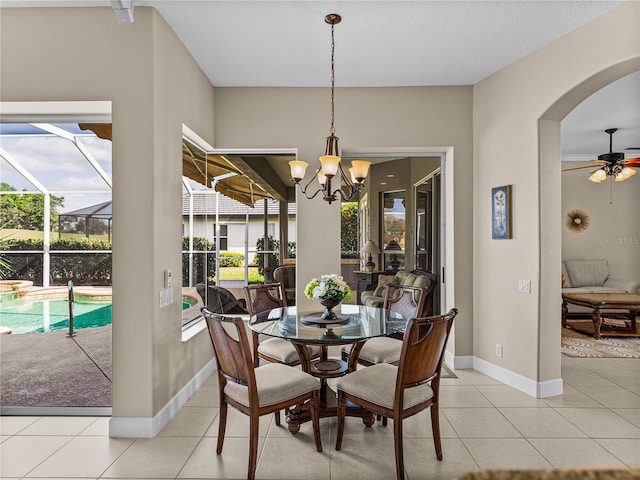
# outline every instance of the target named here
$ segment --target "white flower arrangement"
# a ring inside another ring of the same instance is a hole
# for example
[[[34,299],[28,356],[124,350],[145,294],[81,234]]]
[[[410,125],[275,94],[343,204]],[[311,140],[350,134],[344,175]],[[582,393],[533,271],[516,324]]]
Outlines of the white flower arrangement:
[[[310,299],[323,300],[334,299],[347,301],[351,299],[351,290],[347,283],[344,281],[342,276],[335,274],[324,274],[319,277],[312,278],[305,288],[305,295]]]

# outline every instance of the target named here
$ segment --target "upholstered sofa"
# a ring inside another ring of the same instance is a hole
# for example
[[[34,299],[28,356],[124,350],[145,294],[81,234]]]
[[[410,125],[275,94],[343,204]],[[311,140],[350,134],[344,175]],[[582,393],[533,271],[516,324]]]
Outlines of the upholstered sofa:
[[[625,292],[634,293],[638,291],[639,285],[638,281],[631,281],[619,279],[611,277],[607,259],[577,259],[575,260],[566,260],[562,262],[562,275],[563,273],[562,290],[563,293],[589,293],[612,292]]]
[[[607,259],[575,259],[562,261],[562,293],[592,293],[625,292],[634,293],[639,291],[640,285],[638,282],[619,279],[611,277]],[[575,314],[589,312],[587,308],[568,304],[569,312]]]
[[[360,296],[361,303],[368,306],[381,307],[384,302],[384,294],[387,285],[391,285],[395,287],[411,286],[412,287],[426,287],[431,289],[431,294],[436,285],[437,277],[432,273],[419,270],[415,270],[408,272],[401,270],[392,275],[380,275],[378,278],[378,283],[376,287],[373,291],[363,291]],[[427,296],[427,301],[424,308],[424,315],[432,315],[433,310],[432,299],[432,294]]]

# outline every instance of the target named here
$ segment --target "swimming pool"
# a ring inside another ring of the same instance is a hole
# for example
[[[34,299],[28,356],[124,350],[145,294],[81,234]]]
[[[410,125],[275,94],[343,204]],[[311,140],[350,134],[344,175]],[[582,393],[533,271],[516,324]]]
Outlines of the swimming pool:
[[[60,299],[20,299],[0,303],[0,326],[10,327],[13,334],[36,333],[69,329],[68,301]],[[111,325],[112,321],[112,309],[111,300],[92,300],[79,302],[75,300],[73,314],[74,320],[74,330]],[[190,297],[182,297],[182,309],[191,308],[197,301]]]

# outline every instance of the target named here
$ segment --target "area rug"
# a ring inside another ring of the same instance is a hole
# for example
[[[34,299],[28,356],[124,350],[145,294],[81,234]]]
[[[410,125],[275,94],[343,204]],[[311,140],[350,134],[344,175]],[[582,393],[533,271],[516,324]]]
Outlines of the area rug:
[[[583,358],[640,358],[640,338],[634,337],[602,337],[598,340],[569,328],[562,328],[561,349],[562,354],[570,357]]]
[[[453,371],[448,368],[446,364],[443,363],[441,373],[441,378],[457,378],[457,377],[453,372]]]

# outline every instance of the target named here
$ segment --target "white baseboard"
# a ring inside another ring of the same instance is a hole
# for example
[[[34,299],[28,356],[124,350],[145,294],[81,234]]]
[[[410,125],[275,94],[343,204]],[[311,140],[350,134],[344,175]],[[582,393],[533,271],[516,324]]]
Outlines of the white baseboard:
[[[445,351],[445,357],[444,361],[450,368],[457,369],[473,369],[473,356],[455,356],[448,351]]]
[[[137,438],[151,438],[156,436],[187,401],[193,394],[216,369],[216,363],[214,357],[152,418],[112,417],[109,424],[109,437]]]
[[[535,398],[544,398],[563,394],[563,382],[561,378],[541,382],[537,382],[521,375],[476,357],[472,356],[454,356],[447,351],[445,354],[445,361],[449,366],[453,365],[453,369],[473,369]]]
[[[93,416],[103,416],[110,417],[112,414],[112,407],[51,407],[47,406],[41,407],[19,406],[2,406],[0,409],[0,416]]]

